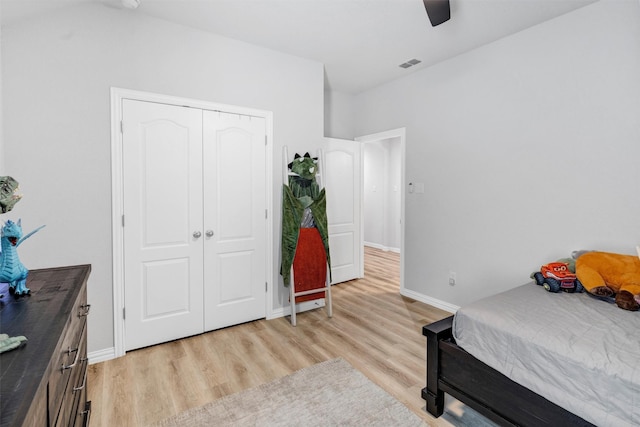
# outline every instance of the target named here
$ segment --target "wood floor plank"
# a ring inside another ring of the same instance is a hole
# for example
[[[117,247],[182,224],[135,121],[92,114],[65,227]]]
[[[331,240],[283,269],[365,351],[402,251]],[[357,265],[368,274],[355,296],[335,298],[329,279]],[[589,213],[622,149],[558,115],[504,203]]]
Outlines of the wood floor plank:
[[[342,357],[431,425],[446,425],[430,416],[424,409],[425,404],[420,391],[425,385],[426,359],[424,338],[420,332],[423,325],[448,316],[448,312],[399,295],[399,254],[365,247],[365,278],[332,286],[334,317],[328,318],[324,308],[298,313],[298,327],[291,327],[288,317],[271,320],[260,320],[130,352],[123,357],[89,366],[89,398],[92,402],[91,426],[95,427],[108,426],[143,426],[227,395],[275,380],[305,367],[337,357]]]

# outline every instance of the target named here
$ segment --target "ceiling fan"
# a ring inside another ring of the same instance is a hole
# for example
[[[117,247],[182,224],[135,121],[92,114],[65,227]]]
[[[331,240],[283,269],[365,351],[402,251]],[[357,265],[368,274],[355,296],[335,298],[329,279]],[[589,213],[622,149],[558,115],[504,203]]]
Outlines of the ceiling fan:
[[[450,7],[449,0],[423,0],[424,5],[428,16],[433,27],[442,24],[450,19]]]

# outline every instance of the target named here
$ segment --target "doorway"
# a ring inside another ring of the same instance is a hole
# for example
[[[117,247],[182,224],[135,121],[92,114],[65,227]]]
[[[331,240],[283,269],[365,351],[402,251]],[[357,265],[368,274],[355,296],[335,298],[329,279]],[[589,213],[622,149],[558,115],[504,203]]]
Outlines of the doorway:
[[[400,253],[400,213],[401,209],[400,190],[400,149],[399,138],[392,138],[363,144],[363,207],[365,215],[363,215],[364,245],[386,251]]]
[[[398,260],[400,275],[400,292],[404,293],[404,269],[405,203],[405,138],[406,132],[404,127],[392,130],[355,138],[362,146],[363,159],[362,174],[362,245],[372,248],[392,253],[388,260]],[[363,252],[363,266],[367,259]]]

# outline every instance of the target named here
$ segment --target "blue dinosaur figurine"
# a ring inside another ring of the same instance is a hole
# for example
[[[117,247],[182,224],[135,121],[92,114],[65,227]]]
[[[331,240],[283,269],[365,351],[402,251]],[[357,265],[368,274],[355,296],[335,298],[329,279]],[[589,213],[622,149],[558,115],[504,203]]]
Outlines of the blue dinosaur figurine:
[[[24,236],[22,235],[21,220],[16,223],[10,220],[5,223],[1,230],[0,237],[1,248],[0,257],[0,282],[5,283],[9,283],[9,292],[18,297],[30,294],[30,290],[26,286],[28,271],[19,259],[17,252],[17,247],[26,239],[44,227],[44,225]]]

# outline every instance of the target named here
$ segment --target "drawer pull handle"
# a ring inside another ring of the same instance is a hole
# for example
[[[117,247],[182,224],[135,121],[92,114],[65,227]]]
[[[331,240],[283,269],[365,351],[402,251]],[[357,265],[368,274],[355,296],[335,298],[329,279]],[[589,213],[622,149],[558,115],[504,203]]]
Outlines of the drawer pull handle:
[[[75,393],[77,391],[84,389],[86,385],[87,375],[88,369],[85,368],[84,376],[83,381],[81,386],[73,388],[73,393]],[[84,358],[80,361],[84,362],[88,360],[88,358]]]
[[[83,418],[84,418],[84,423],[83,421],[82,425],[86,426],[90,425],[91,407],[91,402],[89,401],[85,403],[84,408],[86,408],[82,411],[78,411],[78,415]]]
[[[69,355],[74,352],[76,353],[74,360],[74,362],[70,365],[66,365],[62,364],[61,372],[63,372],[68,369],[71,369],[77,364],[80,352],[79,353],[79,348],[74,349],[72,350],[70,346],[67,352]]]
[[[90,312],[91,304],[84,304],[80,306],[78,314],[78,317],[83,317],[88,316],[89,312]]]

